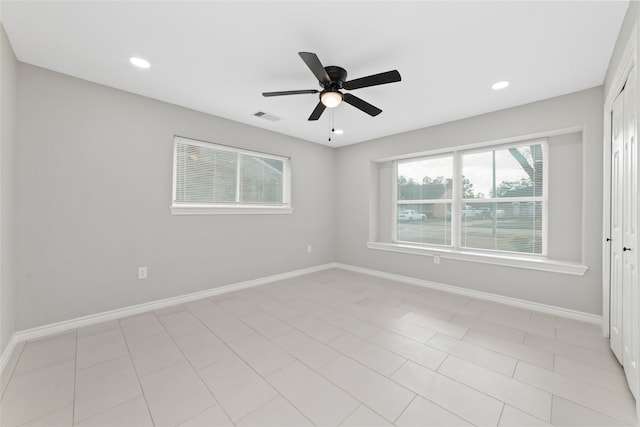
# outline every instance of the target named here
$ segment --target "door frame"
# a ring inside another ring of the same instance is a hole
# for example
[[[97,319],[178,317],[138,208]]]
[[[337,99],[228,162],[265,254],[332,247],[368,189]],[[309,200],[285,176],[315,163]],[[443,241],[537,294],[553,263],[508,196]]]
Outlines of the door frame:
[[[602,244],[602,277],[603,289],[602,300],[603,304],[601,329],[604,336],[609,338],[610,318],[610,275],[611,271],[610,246],[606,239],[610,237],[611,217],[611,160],[612,126],[611,116],[614,101],[623,88],[631,71],[638,73],[637,60],[637,23],[633,28],[618,65],[614,72],[609,90],[604,94],[605,100],[604,104],[603,149],[603,211]]]

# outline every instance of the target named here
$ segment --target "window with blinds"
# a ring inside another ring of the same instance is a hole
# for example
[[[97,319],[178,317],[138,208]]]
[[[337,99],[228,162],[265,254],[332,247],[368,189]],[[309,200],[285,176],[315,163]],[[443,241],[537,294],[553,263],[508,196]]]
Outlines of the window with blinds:
[[[290,186],[290,167],[288,158],[178,137],[174,139],[174,171],[172,212],[179,213],[291,213],[289,192]]]
[[[543,145],[538,141],[530,144],[463,153],[461,170],[464,181],[462,200],[461,246],[466,248],[505,251],[532,254],[543,254],[543,235],[545,199],[543,172],[544,164]]]
[[[395,242],[444,246],[454,250],[467,251],[472,250],[508,252],[535,255],[546,255],[546,192],[545,188],[546,140],[536,140],[514,144],[456,151],[429,156],[396,161],[395,228]]]

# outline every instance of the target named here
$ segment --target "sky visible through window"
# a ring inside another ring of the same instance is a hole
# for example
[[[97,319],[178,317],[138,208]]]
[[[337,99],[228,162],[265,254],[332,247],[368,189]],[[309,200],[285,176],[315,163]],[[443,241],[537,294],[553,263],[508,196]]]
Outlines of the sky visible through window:
[[[479,153],[471,153],[463,155],[463,169],[465,177],[473,184],[473,190],[476,195],[482,194],[486,197],[491,197],[493,185],[492,166],[492,152],[481,152]],[[412,179],[417,183],[422,183],[426,170],[429,177],[434,178],[441,176],[446,178],[452,176],[452,157],[432,157],[421,161],[414,161],[398,164],[398,176],[403,176],[408,180]],[[523,178],[527,178],[527,175],[514,157],[506,149],[496,150],[496,165],[499,172],[496,177],[496,186],[505,181],[518,181]]]

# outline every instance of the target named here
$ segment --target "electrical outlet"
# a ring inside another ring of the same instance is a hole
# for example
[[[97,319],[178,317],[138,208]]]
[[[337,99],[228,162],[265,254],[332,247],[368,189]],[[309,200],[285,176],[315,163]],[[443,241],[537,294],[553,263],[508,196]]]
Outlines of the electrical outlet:
[[[433,259],[434,264],[440,264],[440,257],[439,255],[435,255],[434,254]]]
[[[139,267],[138,270],[138,278],[139,280],[146,279],[148,276],[148,271],[146,266],[142,267]]]
[[[313,246],[309,245],[307,247],[307,252],[310,253],[312,252],[312,247]]]

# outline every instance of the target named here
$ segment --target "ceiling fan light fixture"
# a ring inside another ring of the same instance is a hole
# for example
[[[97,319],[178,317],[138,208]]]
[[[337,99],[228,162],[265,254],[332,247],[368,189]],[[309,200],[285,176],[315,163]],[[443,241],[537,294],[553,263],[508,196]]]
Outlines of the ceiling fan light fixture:
[[[320,97],[322,103],[325,107],[330,108],[334,108],[338,106],[342,102],[343,98],[342,94],[338,91],[327,91],[322,93]]]

